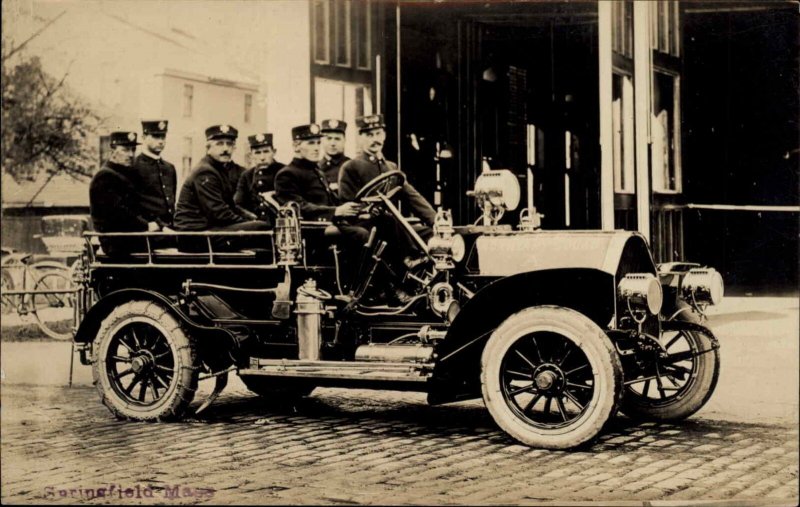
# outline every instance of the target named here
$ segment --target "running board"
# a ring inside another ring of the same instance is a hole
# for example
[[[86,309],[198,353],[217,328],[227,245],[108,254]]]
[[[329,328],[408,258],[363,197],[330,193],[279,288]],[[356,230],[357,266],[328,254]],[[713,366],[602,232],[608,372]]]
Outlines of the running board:
[[[239,375],[255,375],[275,377],[285,377],[342,380],[386,382],[408,382],[425,383],[432,375],[433,365],[421,363],[398,363],[355,361],[321,361],[251,358],[250,368],[239,370]]]

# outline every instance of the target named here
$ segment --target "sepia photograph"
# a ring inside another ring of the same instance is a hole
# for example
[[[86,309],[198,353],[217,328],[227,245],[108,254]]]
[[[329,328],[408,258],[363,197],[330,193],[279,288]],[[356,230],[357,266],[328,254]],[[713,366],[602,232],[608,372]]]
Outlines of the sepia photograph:
[[[9,505],[454,505],[797,506],[800,500],[800,8],[798,0],[3,0],[2,7],[0,342],[0,502]]]

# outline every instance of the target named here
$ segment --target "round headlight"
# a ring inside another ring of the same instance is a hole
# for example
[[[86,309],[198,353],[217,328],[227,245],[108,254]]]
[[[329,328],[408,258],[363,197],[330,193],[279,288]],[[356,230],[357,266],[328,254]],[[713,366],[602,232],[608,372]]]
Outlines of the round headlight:
[[[663,294],[660,282],[655,276],[649,273],[634,273],[625,275],[618,285],[618,294],[620,298],[626,300],[631,310],[637,310],[641,311],[645,310],[654,315],[659,313],[663,302]]]
[[[692,269],[686,274],[681,282],[680,290],[680,294],[682,298],[690,302],[715,305],[722,301],[724,294],[724,282],[720,274],[714,268],[704,268],[700,269]]]

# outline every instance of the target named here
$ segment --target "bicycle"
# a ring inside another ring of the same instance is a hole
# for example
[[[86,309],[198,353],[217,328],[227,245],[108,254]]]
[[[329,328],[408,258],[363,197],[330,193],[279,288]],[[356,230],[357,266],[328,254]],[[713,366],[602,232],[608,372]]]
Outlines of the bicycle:
[[[3,315],[15,313],[23,317],[30,316],[47,336],[60,340],[67,340],[72,338],[71,323],[75,293],[69,268],[62,264],[54,261],[33,262],[33,253],[17,253],[10,249],[4,248],[0,268],[0,307]]]

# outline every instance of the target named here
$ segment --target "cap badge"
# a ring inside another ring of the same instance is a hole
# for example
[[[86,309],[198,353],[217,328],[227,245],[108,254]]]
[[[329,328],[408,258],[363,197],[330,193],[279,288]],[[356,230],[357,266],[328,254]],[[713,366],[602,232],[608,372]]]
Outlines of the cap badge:
[[[158,124],[159,131],[160,130],[165,130],[166,128],[166,124],[164,121],[160,121]]]
[[[339,123],[338,120],[337,120],[334,119],[329,122],[329,126],[334,129],[338,127]]]
[[[265,138],[264,134],[257,134],[255,137],[256,141],[258,142],[262,142],[266,139]]]
[[[136,139],[136,134],[132,132],[128,133],[127,137],[129,141],[135,141]]]
[[[227,125],[221,125],[220,128],[221,133],[227,133],[230,131],[230,127]]]
[[[320,131],[320,129],[318,125],[316,124],[311,124],[309,128],[310,132],[313,134],[318,134]]]
[[[377,123],[379,120],[380,119],[376,116],[371,116],[366,119],[367,121],[367,123]]]

